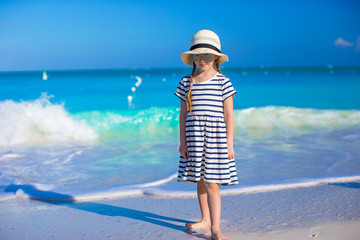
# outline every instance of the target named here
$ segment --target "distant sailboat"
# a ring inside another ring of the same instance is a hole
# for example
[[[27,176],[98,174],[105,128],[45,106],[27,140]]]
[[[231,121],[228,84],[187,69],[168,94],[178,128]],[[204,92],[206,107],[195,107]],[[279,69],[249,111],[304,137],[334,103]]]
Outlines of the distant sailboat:
[[[48,78],[46,71],[43,71],[43,75],[42,78],[43,80],[47,80]]]

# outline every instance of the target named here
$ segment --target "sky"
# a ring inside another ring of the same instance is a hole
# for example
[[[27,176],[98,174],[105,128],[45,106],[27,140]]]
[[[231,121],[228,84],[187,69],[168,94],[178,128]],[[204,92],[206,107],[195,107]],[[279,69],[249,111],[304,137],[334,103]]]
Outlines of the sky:
[[[185,67],[180,58],[180,54],[190,49],[190,40],[193,34],[202,29],[208,29],[217,33],[220,37],[223,53],[229,55],[229,62],[224,63],[223,67],[273,67],[342,66],[360,66],[360,0],[331,0],[233,1],[199,1],[189,0],[176,1],[164,0],[138,1],[134,0],[124,1],[108,1],[44,0],[40,1],[24,0],[0,0],[0,71],[55,70],[78,69],[166,68],[180,68]]]

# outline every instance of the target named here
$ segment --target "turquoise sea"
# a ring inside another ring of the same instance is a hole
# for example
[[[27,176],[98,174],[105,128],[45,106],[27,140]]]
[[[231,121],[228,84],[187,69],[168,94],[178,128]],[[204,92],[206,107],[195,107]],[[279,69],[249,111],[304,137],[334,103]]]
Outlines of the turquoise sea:
[[[43,71],[15,72],[0,72],[0,201],[17,197],[47,199],[62,196],[63,200],[82,200],[143,194],[172,197],[195,196],[195,184],[177,182],[179,132],[178,127],[180,101],[174,94],[180,78],[190,73],[191,69],[125,69],[121,70],[94,70],[46,71],[47,79],[43,80]],[[316,68],[224,68],[222,73],[230,78],[237,92],[234,102],[235,116],[235,146],[236,162],[240,185],[222,187],[223,194],[238,194],[256,191],[266,191],[325,183],[360,180],[360,67],[338,67],[328,66]]]

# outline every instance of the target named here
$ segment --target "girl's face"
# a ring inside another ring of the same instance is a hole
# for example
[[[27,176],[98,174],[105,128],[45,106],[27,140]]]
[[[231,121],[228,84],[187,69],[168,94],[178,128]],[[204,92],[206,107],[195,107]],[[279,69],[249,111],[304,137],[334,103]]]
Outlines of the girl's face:
[[[212,54],[194,54],[190,56],[194,62],[199,69],[200,70],[204,71],[209,70],[214,68],[214,61],[219,57]]]

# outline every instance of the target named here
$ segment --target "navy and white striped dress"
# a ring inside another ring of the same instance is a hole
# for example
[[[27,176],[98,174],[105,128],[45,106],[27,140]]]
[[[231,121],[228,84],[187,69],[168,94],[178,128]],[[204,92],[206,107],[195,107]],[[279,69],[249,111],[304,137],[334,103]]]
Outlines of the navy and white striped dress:
[[[234,158],[230,161],[228,157],[226,131],[223,108],[223,101],[237,93],[228,78],[218,72],[213,78],[204,82],[194,82],[192,89],[192,115],[188,110],[186,121],[185,132],[186,130],[186,139],[189,155],[188,161],[180,156],[178,176],[178,181],[193,182],[198,182],[202,178],[206,182],[224,185],[237,184],[238,182]],[[182,78],[175,93],[181,100],[186,101],[186,97],[190,87],[190,75]]]

